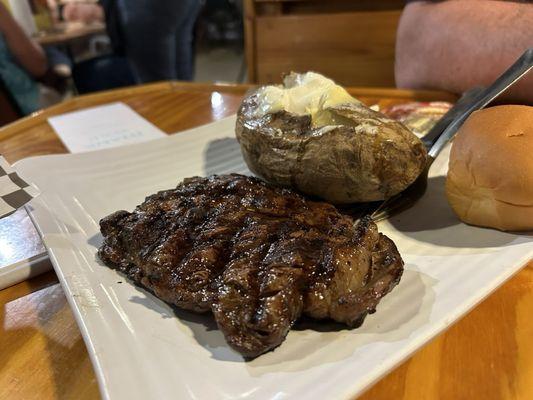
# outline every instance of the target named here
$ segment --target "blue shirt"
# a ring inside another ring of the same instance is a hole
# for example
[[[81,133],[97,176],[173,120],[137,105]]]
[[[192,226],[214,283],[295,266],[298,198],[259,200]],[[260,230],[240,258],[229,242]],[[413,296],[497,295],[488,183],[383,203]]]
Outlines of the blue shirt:
[[[0,77],[6,88],[10,93],[18,105],[21,112],[25,115],[29,114],[35,111],[39,108],[39,90],[37,84],[27,72],[17,64],[12,55],[2,34],[0,32]]]

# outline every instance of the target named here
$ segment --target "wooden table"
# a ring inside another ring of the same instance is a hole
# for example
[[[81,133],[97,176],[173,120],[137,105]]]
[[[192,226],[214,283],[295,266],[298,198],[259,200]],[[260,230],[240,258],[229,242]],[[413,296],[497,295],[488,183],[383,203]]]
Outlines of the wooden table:
[[[80,23],[59,23],[55,25],[53,29],[49,31],[39,32],[33,37],[41,46],[63,45],[67,45],[73,42],[90,37],[95,35],[102,34],[106,32],[105,24],[96,22],[88,25]]]
[[[362,395],[360,399],[533,399],[533,320],[530,316],[533,309],[533,263],[531,263],[460,321],[423,348]],[[53,271],[0,291],[0,399],[98,399],[99,395],[97,384],[85,346],[57,278]],[[62,153],[67,152],[45,120],[50,116],[94,105],[120,100],[125,102],[164,131],[174,132],[222,118],[235,112],[246,88],[242,86],[203,85],[166,82],[75,98],[0,129],[0,152],[11,162],[32,155]],[[386,105],[414,100],[453,99],[447,94],[386,89],[355,89],[349,91],[366,103]]]

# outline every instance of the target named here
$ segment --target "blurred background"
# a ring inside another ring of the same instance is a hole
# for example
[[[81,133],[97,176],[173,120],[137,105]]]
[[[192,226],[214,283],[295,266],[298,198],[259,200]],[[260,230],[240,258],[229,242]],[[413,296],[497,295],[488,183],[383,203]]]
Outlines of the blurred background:
[[[279,82],[283,73],[293,70],[300,71],[313,70],[324,74],[345,85],[394,87],[394,56],[395,34],[404,1],[332,0],[327,1],[305,0],[163,0],[155,2],[146,0],[0,0],[5,8],[32,42],[44,52],[46,59],[46,72],[37,76],[28,74],[38,87],[39,99],[35,110],[76,95],[154,81],[173,79],[201,82],[250,83],[266,83]],[[22,107],[8,75],[13,73],[9,66],[2,71],[2,55],[0,51],[0,80],[1,104],[10,103],[18,116],[28,114],[28,107]],[[9,33],[4,32],[4,41],[10,44]],[[18,52],[11,48],[11,56]]]

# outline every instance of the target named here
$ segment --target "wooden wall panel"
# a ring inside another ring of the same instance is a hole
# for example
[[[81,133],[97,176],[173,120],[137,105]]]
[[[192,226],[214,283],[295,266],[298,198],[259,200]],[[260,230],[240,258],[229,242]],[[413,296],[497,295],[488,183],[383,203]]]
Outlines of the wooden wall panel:
[[[400,11],[367,11],[321,15],[296,15],[256,17],[256,59],[257,83],[279,82],[281,74],[292,70],[299,71],[313,70],[331,77],[343,85],[360,86],[385,86],[394,87],[394,53],[395,37]]]
[[[253,83],[267,83],[280,82],[281,75],[288,72],[313,70],[329,76],[344,85],[390,87],[395,86],[394,77],[394,56],[396,31],[404,2],[397,0],[372,1],[364,0],[332,0],[328,1],[298,0],[245,0],[246,20],[246,46],[249,81]]]

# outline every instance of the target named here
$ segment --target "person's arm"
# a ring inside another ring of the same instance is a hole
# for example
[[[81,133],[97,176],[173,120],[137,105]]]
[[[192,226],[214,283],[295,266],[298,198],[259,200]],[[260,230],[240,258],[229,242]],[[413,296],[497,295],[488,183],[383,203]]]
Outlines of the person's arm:
[[[39,78],[43,76],[47,69],[47,62],[45,54],[43,50],[37,43],[27,36],[18,23],[14,19],[4,5],[0,1],[0,31],[3,35],[9,49],[17,63],[35,78]]]
[[[401,18],[397,34],[395,75],[397,86],[401,88],[424,89],[437,89],[460,93],[472,87],[490,84],[528,48],[533,47],[533,4],[526,2],[487,0],[454,0],[437,2],[418,1],[409,3],[405,8]],[[533,103],[533,73],[530,73],[511,89],[507,98],[523,102]]]
[[[105,18],[103,8],[100,4],[96,3],[67,3],[63,8],[63,17],[65,21],[74,22],[82,22],[87,24],[97,22],[103,22]]]

